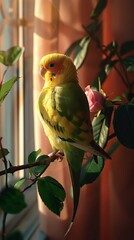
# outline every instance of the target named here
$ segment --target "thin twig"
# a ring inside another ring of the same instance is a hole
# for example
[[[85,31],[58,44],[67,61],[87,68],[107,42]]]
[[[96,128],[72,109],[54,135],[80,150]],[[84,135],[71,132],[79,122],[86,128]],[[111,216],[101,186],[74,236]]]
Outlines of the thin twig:
[[[122,81],[126,87],[129,85],[127,84],[125,79],[121,72],[119,70],[116,66],[113,66],[113,67],[116,71],[122,80]]]
[[[117,51],[116,54],[120,63],[122,69],[126,80],[126,84],[128,88],[129,93],[131,89],[129,80],[127,72],[125,67],[122,61],[122,59],[119,53]]]
[[[2,155],[4,162],[6,162],[7,161],[5,156],[2,144],[2,137],[0,137],[0,147]]]
[[[50,163],[46,164],[45,163],[45,167],[41,173],[33,179],[32,178],[32,183],[28,186],[25,188],[24,188],[22,192],[23,192],[30,188],[37,182],[38,178],[40,178],[40,177],[45,171],[48,167],[49,167]]]
[[[89,33],[84,25],[83,27],[88,34],[95,43],[98,48],[101,52],[101,53],[105,55],[105,57],[109,57],[105,49],[102,48],[107,46],[102,46],[100,43],[99,39],[94,35]],[[128,87],[128,78],[125,70],[123,64],[121,64],[123,70],[124,74],[124,75],[123,75],[115,65],[113,67],[116,71],[122,80],[125,86]],[[117,51],[116,54],[118,56],[118,60],[121,62],[119,63],[122,63],[120,60],[121,60],[119,57]],[[124,76],[125,75],[125,77]]]
[[[5,180],[6,186],[7,189],[8,185],[8,180],[7,167],[7,160],[5,156],[2,144],[2,136],[0,139],[0,145],[1,153],[3,158],[3,162],[5,167],[5,171],[4,169],[6,177],[5,178],[6,182]]]
[[[113,67],[118,74],[122,80],[125,86],[127,87],[128,85],[126,81],[126,78],[124,76],[119,70],[115,64]],[[108,55],[105,50],[104,51],[101,47],[99,48],[101,51],[105,56],[106,57],[108,57]],[[116,53],[117,55],[117,52]],[[119,58],[118,59],[119,61]]]
[[[55,152],[51,157],[45,158],[41,161],[32,163],[30,163],[22,165],[15,166],[11,166],[8,168],[7,169],[7,173],[11,173],[12,174],[17,171],[18,171],[31,168],[36,166],[47,165],[48,165],[52,162],[59,158],[56,154]],[[0,176],[1,176],[5,174],[6,174],[6,171],[4,170],[2,171],[0,171]]]
[[[8,188],[8,181],[7,166],[7,160],[5,156],[3,147],[2,142],[2,136],[0,139],[0,148],[3,159],[4,164],[5,168],[5,173],[6,177],[5,175],[6,180],[5,184],[6,186],[4,187]],[[6,239],[5,238],[6,226],[6,222],[7,214],[8,213],[4,212],[2,224],[2,240]]]
[[[7,214],[8,213],[4,212],[2,224],[2,240],[5,240],[6,235],[5,237],[6,234],[5,229],[6,231],[5,227],[6,229],[6,220]]]
[[[23,189],[22,192],[24,192],[28,189],[32,187],[36,182],[38,180],[37,176],[33,181],[32,179],[32,183]],[[43,174],[42,172],[41,175]],[[43,172],[44,172],[44,171],[43,170]]]

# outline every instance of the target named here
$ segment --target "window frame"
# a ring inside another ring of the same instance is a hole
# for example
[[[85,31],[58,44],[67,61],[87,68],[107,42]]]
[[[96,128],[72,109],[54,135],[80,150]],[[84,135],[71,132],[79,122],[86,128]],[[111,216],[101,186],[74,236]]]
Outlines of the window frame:
[[[2,105],[2,109],[0,109],[0,114],[2,114],[2,124],[0,125],[0,129],[2,133],[3,139],[3,147],[7,148],[12,151],[7,159],[14,159],[13,164],[18,166],[27,162],[28,154],[34,150],[34,136],[33,113],[32,83],[33,81],[32,63],[33,59],[32,54],[32,43],[29,49],[29,38],[31,42],[33,39],[33,22],[32,22],[34,15],[34,0],[25,1],[27,0],[15,0],[13,1],[8,1],[10,10],[7,17],[5,13],[3,16],[3,31],[11,27],[10,31],[13,33],[9,36],[13,38],[13,42],[10,38],[10,42],[3,40],[7,38],[8,33],[6,33],[1,41],[3,41],[3,50],[7,49],[15,45],[22,47],[24,46],[25,50],[19,61],[15,66],[10,68],[6,77],[7,81],[18,73],[21,78],[14,86]],[[21,231],[23,235],[25,240],[33,239],[33,233],[38,232],[39,224],[39,218],[37,202],[37,195],[36,188],[37,187],[33,186],[24,193],[26,201],[28,205],[20,214],[13,215],[8,214],[6,224],[6,233],[11,232],[17,229]],[[13,178],[9,173],[9,183],[11,185],[19,179],[25,176],[28,176],[28,171],[20,171],[15,173]],[[4,212],[0,211],[0,230],[2,226],[3,214]],[[0,178],[0,188],[4,187],[4,176]],[[11,130],[6,137],[8,129]],[[3,5],[3,11],[6,6]],[[30,12],[26,10],[30,8]],[[9,5],[13,3],[13,6]],[[7,128],[6,123],[8,126]]]

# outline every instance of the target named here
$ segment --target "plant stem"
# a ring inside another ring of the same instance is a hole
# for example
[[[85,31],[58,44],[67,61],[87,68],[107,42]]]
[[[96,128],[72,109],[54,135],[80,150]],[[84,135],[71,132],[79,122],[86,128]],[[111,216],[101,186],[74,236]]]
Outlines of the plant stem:
[[[113,67],[118,74],[122,80],[122,81],[127,88],[128,85],[126,81],[126,78],[124,76],[119,70],[117,67],[117,66],[114,65]],[[105,57],[109,57],[108,56],[105,50],[103,50],[103,48],[101,46],[101,44],[99,48],[100,50],[105,56]],[[117,51],[116,54],[117,56]],[[118,59],[119,61],[119,58]]]
[[[0,87],[2,87],[2,86],[6,72],[8,71],[8,66],[3,73],[3,75],[0,83]]]
[[[44,160],[37,162],[25,164],[24,165],[12,166],[12,164],[9,168],[8,167],[6,172],[6,170],[0,171],[0,176],[4,175],[5,174],[7,173],[5,172],[13,174],[15,172],[21,170],[28,169],[32,167],[43,165],[48,165],[52,162],[59,158],[56,154],[56,153],[52,154],[51,154],[50,158],[48,155],[48,158],[44,158]]]
[[[119,61],[125,77],[124,80],[125,78],[125,85],[127,86],[129,94],[131,91],[131,85],[129,81],[128,75],[125,67],[123,64],[122,59],[119,53],[117,52],[116,51],[116,56],[117,56]]]
[[[126,87],[128,86],[124,77],[117,67],[115,66],[113,66],[113,67],[116,71],[122,80],[122,81]]]
[[[40,178],[40,177],[45,171],[49,166],[51,164],[49,163],[45,165],[45,167],[41,173],[33,179],[31,184],[25,188],[22,192],[23,192],[30,188],[31,187],[37,182],[38,178]]]
[[[8,213],[4,212],[2,224],[2,240],[5,240],[5,236],[6,224],[6,220],[7,214]]]
[[[2,136],[0,139],[0,147],[2,155],[5,168],[4,172],[5,170],[5,176],[6,174],[5,178],[6,182],[5,180],[5,187],[8,188],[8,181],[7,166],[7,160],[5,156],[2,144]],[[6,239],[5,238],[6,228],[6,220],[7,214],[8,213],[4,212],[2,224],[2,240]]]
[[[0,147],[2,155],[4,162],[6,162],[7,161],[5,156],[2,144],[2,137],[0,137]]]
[[[128,91],[130,92],[131,87],[129,81],[126,70],[123,64],[122,65],[122,60],[119,54],[117,53],[119,52],[116,52],[116,56],[117,56],[123,71],[124,75],[122,74],[116,66],[113,66],[113,67],[116,71],[122,80],[125,86],[128,87]],[[109,57],[108,56],[106,49],[105,51],[106,47],[107,46],[103,46],[101,45],[99,40],[98,37],[97,37],[93,34],[90,35],[85,26],[83,26],[86,31],[96,45],[101,52],[105,57]],[[104,49],[102,48],[104,47]]]
[[[109,134],[108,141],[116,137],[116,134],[114,133],[113,132],[110,136]]]
[[[2,155],[5,168],[4,172],[5,171],[6,178],[5,176],[6,182],[5,180],[6,188],[8,187],[8,180],[7,167],[7,160],[5,156],[2,144],[2,136],[0,139],[0,147]]]

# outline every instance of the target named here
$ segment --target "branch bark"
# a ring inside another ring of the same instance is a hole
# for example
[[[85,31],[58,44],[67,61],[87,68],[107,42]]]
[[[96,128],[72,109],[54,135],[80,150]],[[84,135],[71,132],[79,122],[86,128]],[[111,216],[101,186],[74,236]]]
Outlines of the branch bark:
[[[50,163],[55,161],[56,160],[61,156],[59,155],[63,156],[63,154],[62,153],[58,154],[60,153],[57,154],[57,152],[53,152],[55,153],[50,153],[48,157],[49,158],[44,158],[42,161],[31,163],[26,164],[22,165],[14,166],[12,165],[8,168],[6,170],[0,171],[0,176],[7,174],[5,173],[9,173],[13,174],[14,172],[22,170],[31,168],[32,167],[43,165],[46,165],[46,169],[50,164]]]

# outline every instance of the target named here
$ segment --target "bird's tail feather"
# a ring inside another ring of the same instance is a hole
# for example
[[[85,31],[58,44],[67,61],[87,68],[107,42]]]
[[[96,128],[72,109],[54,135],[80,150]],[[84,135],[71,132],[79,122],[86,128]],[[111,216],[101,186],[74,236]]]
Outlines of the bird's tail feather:
[[[105,159],[110,159],[112,158],[108,155],[109,154],[105,152],[103,148],[101,148],[93,139],[88,146],[82,145],[80,143],[72,142],[70,144],[86,152],[89,152],[93,154],[94,155],[103,157]]]
[[[73,191],[73,214],[71,220],[71,222],[64,236],[65,238],[66,236],[70,230],[73,224],[76,214],[78,206],[80,193],[80,176],[81,172],[82,162],[84,155],[84,151],[81,150],[75,147],[71,146],[70,148],[70,152],[69,149],[65,154],[66,157],[68,161],[68,164],[70,172],[71,179]]]
[[[111,158],[108,153],[104,151],[105,150],[98,145],[100,144],[97,144],[94,140],[90,143],[91,149],[91,153],[97,156],[99,155],[100,156],[104,158],[105,159],[111,159]]]

